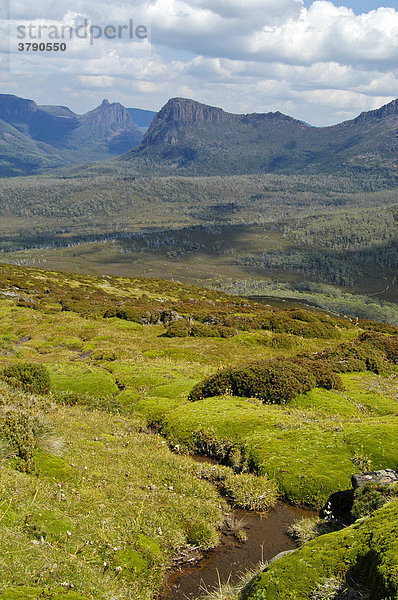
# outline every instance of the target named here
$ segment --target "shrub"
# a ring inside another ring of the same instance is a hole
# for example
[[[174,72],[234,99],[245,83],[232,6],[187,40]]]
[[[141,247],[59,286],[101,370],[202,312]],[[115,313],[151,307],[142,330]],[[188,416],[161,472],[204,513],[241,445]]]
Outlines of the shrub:
[[[3,370],[2,377],[9,384],[22,389],[33,394],[47,394],[50,390],[50,377],[47,368],[43,365],[32,363],[19,363],[21,364],[10,365]]]
[[[213,325],[204,323],[196,323],[191,327],[190,335],[194,337],[219,337],[219,328]]]
[[[236,370],[233,375],[232,386],[233,395],[248,397],[256,397],[273,404],[286,403],[302,392],[308,391],[317,385],[315,379],[309,371],[305,368],[292,362],[284,361],[277,362],[273,361],[263,363],[258,363],[252,366],[245,368]]]
[[[143,317],[142,313],[138,310],[134,308],[130,307],[113,307],[106,310],[103,315],[104,318],[117,318],[142,324]]]
[[[227,338],[235,336],[237,333],[236,329],[234,327],[226,326],[222,326],[218,329],[220,337],[225,338]]]
[[[382,353],[384,354],[388,361],[392,362],[394,364],[398,364],[398,336],[388,336],[381,333],[373,332],[364,332],[359,338],[359,342],[363,344],[365,343],[374,349],[378,349]]]
[[[286,350],[294,348],[298,345],[298,341],[297,337],[290,335],[286,333],[281,333],[279,334],[275,334],[272,338],[269,344],[273,349],[284,349]]]
[[[371,515],[376,510],[382,507],[385,503],[394,498],[398,498],[398,484],[394,483],[381,485],[373,482],[369,482],[356,490],[355,489],[353,506],[351,512],[353,519],[357,519]]]
[[[343,384],[341,379],[331,368],[326,361],[318,360],[302,357],[298,357],[293,361],[306,367],[316,379],[316,386],[331,390],[331,389],[342,390],[343,388]]]
[[[19,407],[12,407],[3,410],[0,416],[0,433],[1,439],[7,444],[11,454],[16,456],[17,460],[17,466],[20,470],[28,472],[32,470],[32,460],[37,448],[38,442],[46,430],[44,423],[40,418]]]
[[[337,339],[340,335],[339,330],[333,325],[329,323],[323,323],[320,319],[316,318],[310,321],[293,318],[284,314],[276,314],[271,317],[270,322],[270,329],[277,333],[287,333],[308,338]]]
[[[189,336],[190,332],[190,324],[185,319],[181,318],[168,324],[166,328],[166,337],[185,337]]]
[[[273,361],[266,361],[247,366],[234,369],[230,368],[222,370],[195,386],[189,396],[189,401],[194,401],[209,397],[231,393],[236,396],[249,397],[256,397],[270,403],[286,403],[302,392],[308,391],[316,386],[316,379],[307,368],[288,360],[279,362]]]
[[[232,379],[232,369],[227,368],[219,371],[214,375],[210,376],[198,384],[194,386],[189,396],[189,401],[197,401],[207,397],[219,396],[227,393],[231,391]]]

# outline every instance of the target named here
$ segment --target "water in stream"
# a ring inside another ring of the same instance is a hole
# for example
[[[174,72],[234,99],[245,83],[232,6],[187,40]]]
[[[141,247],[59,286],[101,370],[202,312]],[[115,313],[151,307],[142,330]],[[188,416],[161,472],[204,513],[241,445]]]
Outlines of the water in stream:
[[[268,560],[283,551],[292,549],[296,547],[293,541],[286,533],[289,526],[295,521],[303,517],[312,517],[318,515],[313,511],[306,510],[281,503],[271,510],[264,516],[247,511],[238,509],[231,511],[234,519],[244,521],[243,529],[247,537],[247,541],[241,542],[232,530],[226,527],[222,533],[220,543],[216,548],[206,553],[204,557],[194,566],[184,567],[170,575],[165,584],[162,600],[195,600],[204,594],[217,588],[220,583],[237,583],[241,575],[248,570],[252,569],[258,562]]]

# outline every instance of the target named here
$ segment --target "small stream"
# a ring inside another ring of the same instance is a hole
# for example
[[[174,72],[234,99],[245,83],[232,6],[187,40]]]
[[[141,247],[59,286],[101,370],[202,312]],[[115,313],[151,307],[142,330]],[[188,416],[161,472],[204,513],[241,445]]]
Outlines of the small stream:
[[[221,584],[229,583],[233,585],[237,583],[245,572],[252,569],[261,561],[266,561],[283,551],[295,549],[297,546],[287,532],[290,525],[299,519],[318,516],[318,512],[289,505],[285,503],[280,503],[264,515],[241,509],[230,509],[230,516],[222,531],[219,546],[207,552],[193,564],[182,566],[171,573],[165,582],[161,600],[196,600],[205,594],[214,591]],[[200,462],[214,462],[209,459],[203,457],[193,456]],[[243,531],[247,540],[243,541],[237,531]]]

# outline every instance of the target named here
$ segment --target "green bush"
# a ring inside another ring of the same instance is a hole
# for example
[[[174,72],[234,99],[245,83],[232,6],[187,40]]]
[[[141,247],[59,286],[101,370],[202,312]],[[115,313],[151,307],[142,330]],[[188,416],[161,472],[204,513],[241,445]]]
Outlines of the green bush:
[[[336,339],[340,337],[340,332],[335,326],[327,322],[323,322],[317,316],[302,310],[294,310],[290,314],[280,313],[271,316],[269,328],[276,333],[286,333],[304,337],[306,338]],[[309,316],[304,319],[304,314]]]
[[[316,360],[310,358],[298,357],[293,360],[294,362],[307,368],[316,379],[316,387],[322,387],[329,390],[334,389],[339,390],[343,390],[343,384],[341,379],[332,369],[326,361]]]
[[[194,337],[219,337],[220,333],[219,332],[219,328],[213,325],[204,323],[196,323],[191,327],[190,335]]]
[[[132,307],[113,307],[106,310],[103,315],[104,318],[117,318],[142,324],[142,315],[140,311]]]
[[[219,371],[214,375],[210,376],[203,381],[196,385],[193,388],[189,395],[189,401],[197,401],[207,397],[212,397],[226,394],[232,390],[232,382],[233,372],[231,368],[227,368]]]
[[[218,329],[220,337],[225,338],[227,338],[235,336],[237,334],[237,330],[233,327],[229,326],[222,326],[218,328]]]
[[[181,318],[168,324],[166,328],[166,337],[188,337],[191,329],[190,325],[186,319]]]
[[[224,369],[195,386],[189,396],[189,401],[196,401],[206,397],[210,397],[230,393],[235,396],[259,398],[265,402],[277,404],[288,402],[299,394],[316,387],[316,379],[309,369],[292,361],[265,361],[234,369],[230,368]]]
[[[288,350],[298,346],[298,342],[297,337],[291,335],[286,333],[278,333],[280,334],[275,334],[272,338],[269,343],[270,347],[276,350]]]
[[[373,482],[369,482],[356,490],[355,489],[353,506],[351,512],[352,517],[354,520],[371,515],[374,511],[382,507],[385,503],[394,498],[398,498],[398,484],[394,483],[381,485]]]
[[[394,364],[398,364],[398,335],[390,336],[381,334],[383,333],[373,332],[364,332],[359,338],[359,342],[368,344],[373,350],[378,349],[381,353],[385,355],[386,359]]]
[[[2,377],[6,382],[15,387],[21,388],[25,391],[35,394],[47,394],[50,390],[50,376],[47,368],[43,365],[32,363],[19,363],[21,364],[10,365],[3,370]]]
[[[31,472],[33,465],[32,461],[37,448],[39,440],[45,431],[45,427],[40,418],[21,408],[17,407],[10,407],[3,410],[0,416],[0,437],[6,444],[10,450],[10,454],[15,456],[17,461],[16,467],[23,471]]]

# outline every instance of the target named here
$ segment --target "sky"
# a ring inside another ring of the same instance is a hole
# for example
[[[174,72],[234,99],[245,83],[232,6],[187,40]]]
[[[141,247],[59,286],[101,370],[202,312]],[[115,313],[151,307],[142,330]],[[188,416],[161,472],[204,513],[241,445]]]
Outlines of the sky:
[[[144,0],[44,0],[30,4],[24,0],[0,0],[0,91],[34,99],[37,103],[66,105],[79,114],[98,106],[104,98],[132,107],[158,110],[172,97],[185,97],[238,113],[279,111],[317,126],[325,126],[353,118],[361,112],[379,107],[398,97],[398,0],[377,1],[373,0]],[[66,51],[33,51],[25,47],[27,43],[60,42],[61,26],[74,30],[72,39],[65,39]],[[76,39],[76,29],[79,25],[81,38]],[[37,34],[40,25],[42,29],[40,40]],[[87,38],[81,39],[86,30]]]

